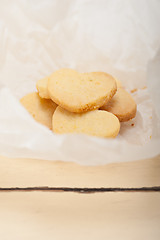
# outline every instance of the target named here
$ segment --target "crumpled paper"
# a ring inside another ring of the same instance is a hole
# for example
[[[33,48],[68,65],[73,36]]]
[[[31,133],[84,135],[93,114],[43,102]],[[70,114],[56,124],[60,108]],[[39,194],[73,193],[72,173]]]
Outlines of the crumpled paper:
[[[160,18],[160,2],[156,1],[134,0],[129,1],[97,0],[53,0],[42,0],[36,1],[26,0],[20,1],[0,1],[0,46],[1,50],[0,59],[0,155],[11,157],[34,158],[38,159],[71,161],[85,165],[98,165],[115,162],[138,160],[152,157],[160,153],[160,96],[159,92],[160,86],[160,50],[160,30],[159,26]],[[126,123],[122,123],[120,133],[116,139],[106,139],[77,134],[57,135],[35,121],[21,105],[18,100],[27,93],[35,91],[35,83],[40,79],[63,67],[76,69],[81,72],[98,71],[108,72],[120,80],[127,90],[138,89],[132,94],[138,106],[136,118]]]

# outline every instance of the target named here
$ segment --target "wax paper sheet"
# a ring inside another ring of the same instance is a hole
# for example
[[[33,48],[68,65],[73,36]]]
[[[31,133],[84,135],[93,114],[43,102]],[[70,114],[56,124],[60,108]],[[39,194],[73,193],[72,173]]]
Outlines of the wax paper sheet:
[[[0,1],[0,47],[1,51],[0,58],[0,154],[9,157],[34,158],[38,159],[72,161],[80,164],[91,165],[106,164],[106,163],[138,160],[152,157],[160,153],[160,103],[160,96],[159,92],[160,86],[160,2],[155,0],[150,1],[124,0],[37,0],[19,0],[15,1]],[[57,69],[66,67],[75,69],[81,72],[98,71],[107,72],[118,78],[129,92],[134,89],[131,93],[138,106],[136,118],[126,123],[122,123],[120,133],[116,139],[106,139],[77,134],[57,135],[35,121],[19,102],[20,98],[30,92],[36,91],[35,85],[38,80],[50,74]]]

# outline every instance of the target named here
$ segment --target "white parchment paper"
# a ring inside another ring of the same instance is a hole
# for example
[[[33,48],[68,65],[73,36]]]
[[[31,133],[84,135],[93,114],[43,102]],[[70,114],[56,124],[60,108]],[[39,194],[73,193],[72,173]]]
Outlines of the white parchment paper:
[[[80,164],[93,165],[103,164],[114,162],[129,161],[152,157],[160,153],[160,83],[160,2],[155,0],[150,1],[142,0],[59,0],[18,0],[16,1],[0,1],[0,126],[0,155],[14,157],[33,158],[51,160],[73,161]],[[73,68],[81,72],[98,71],[105,71],[118,78],[129,91],[135,88],[139,89],[132,94],[137,103],[138,109],[136,118],[126,123],[122,123],[120,133],[116,139],[104,139],[81,135],[57,135],[35,121],[21,105],[18,100],[27,93],[35,91],[35,84],[37,80],[50,74],[54,71],[63,67]]]

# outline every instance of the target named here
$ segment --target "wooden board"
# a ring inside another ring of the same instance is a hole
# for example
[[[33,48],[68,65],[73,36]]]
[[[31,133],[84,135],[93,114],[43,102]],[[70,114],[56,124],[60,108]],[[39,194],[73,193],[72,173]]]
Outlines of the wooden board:
[[[135,240],[139,239],[144,240],[160,240],[160,193],[154,193],[150,192],[144,193],[99,193],[89,194],[45,192],[0,192],[0,239],[5,240],[29,240],[27,239],[34,240],[36,239],[41,240],[65,240],[70,240],[74,239],[79,240],[84,239],[91,240],[95,240],[99,239],[104,240],[108,239],[113,240]]]
[[[145,187],[160,186],[160,156],[156,157],[156,158],[139,161],[130,162],[126,163],[121,163],[109,164],[104,166],[92,167],[81,166],[73,163],[56,162],[39,160],[29,159],[11,159],[3,157],[0,157],[0,187],[37,187],[41,186],[56,187],[69,187],[73,188],[77,187],[94,188],[120,187],[124,188],[129,187]]]

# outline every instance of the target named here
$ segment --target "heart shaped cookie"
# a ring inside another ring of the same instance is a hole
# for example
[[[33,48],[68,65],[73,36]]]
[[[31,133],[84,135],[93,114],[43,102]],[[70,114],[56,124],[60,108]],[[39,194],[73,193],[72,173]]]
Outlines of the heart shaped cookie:
[[[28,94],[22,98],[21,98],[20,102],[33,117],[35,120],[42,124],[46,126],[50,129],[52,129],[52,117],[57,105],[51,100],[44,99],[39,96],[38,93],[34,92]]]
[[[105,110],[112,113],[117,116],[120,121],[122,122],[127,121],[135,117],[136,113],[136,104],[134,100],[130,94],[125,90],[122,88],[118,88],[118,89],[116,93],[110,101],[100,108],[100,109]]]
[[[58,106],[55,111],[53,115],[52,122],[52,130],[56,133],[61,133],[59,134],[68,133],[82,133],[95,136],[113,138],[117,136],[120,129],[120,124],[118,118],[114,115],[113,114],[106,111],[99,110],[95,110],[84,113],[72,113]]]
[[[44,77],[46,78],[41,79],[36,83],[36,87],[38,91],[39,95],[41,98],[50,99],[50,97],[48,91],[48,81],[49,77]]]
[[[115,79],[112,76],[103,74],[99,75],[92,73],[78,73],[77,71],[70,69],[62,69],[53,73],[50,77],[48,81],[48,92],[51,99],[60,106],[69,111],[79,113],[89,111],[95,109],[97,109],[102,106],[106,103],[113,97],[116,92],[117,88]]]
[[[98,76],[102,75],[106,75],[106,76],[114,78],[110,75],[110,74],[103,72],[91,72]],[[122,87],[122,85],[120,81],[116,78],[113,79],[115,79],[117,87],[118,88]]]

